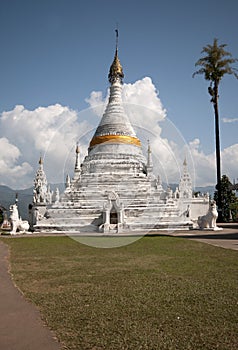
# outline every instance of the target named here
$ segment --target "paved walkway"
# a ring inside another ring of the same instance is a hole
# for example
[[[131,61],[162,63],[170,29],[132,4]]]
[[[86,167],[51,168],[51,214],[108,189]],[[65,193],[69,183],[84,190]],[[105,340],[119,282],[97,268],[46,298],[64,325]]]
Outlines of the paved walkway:
[[[53,336],[53,333],[43,324],[38,311],[33,305],[28,302],[14,285],[8,271],[9,265],[8,261],[9,255],[7,246],[0,241],[0,350],[58,350],[62,349],[59,344]]]
[[[222,224],[223,228],[223,230],[219,231],[212,231],[204,230],[202,231],[198,230],[175,232],[170,235],[175,236],[194,240],[209,244],[227,249],[238,250],[238,225],[226,224]]]

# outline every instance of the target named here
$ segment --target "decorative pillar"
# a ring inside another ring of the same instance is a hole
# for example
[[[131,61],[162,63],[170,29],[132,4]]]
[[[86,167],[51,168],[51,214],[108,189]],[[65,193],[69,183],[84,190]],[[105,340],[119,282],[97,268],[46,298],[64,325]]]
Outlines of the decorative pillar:
[[[74,171],[74,175],[73,180],[77,180],[80,176],[81,171],[80,162],[80,150],[79,145],[77,142],[75,153],[76,151],[75,166]]]
[[[153,169],[152,154],[151,150],[150,141],[148,140],[147,156],[147,175],[148,177],[152,177]]]

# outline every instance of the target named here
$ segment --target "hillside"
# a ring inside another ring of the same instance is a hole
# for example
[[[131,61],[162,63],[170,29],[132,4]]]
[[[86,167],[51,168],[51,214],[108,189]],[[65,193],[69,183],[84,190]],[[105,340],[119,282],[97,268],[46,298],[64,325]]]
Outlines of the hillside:
[[[33,191],[33,187],[21,190],[14,190],[6,186],[0,185],[0,206],[4,207],[7,211],[9,217],[9,209],[10,205],[15,203],[16,193],[18,194],[18,203],[19,213],[22,218],[23,219],[28,220],[28,207],[31,202],[32,204]],[[55,190],[57,186],[58,187],[60,191],[61,192],[62,192],[64,188],[64,184],[53,184],[51,185],[50,185],[52,190]]]

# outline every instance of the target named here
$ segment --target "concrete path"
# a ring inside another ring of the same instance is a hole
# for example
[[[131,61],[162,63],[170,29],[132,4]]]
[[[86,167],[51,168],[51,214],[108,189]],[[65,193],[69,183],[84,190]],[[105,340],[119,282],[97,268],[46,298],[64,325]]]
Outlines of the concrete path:
[[[214,235],[200,236],[193,237],[192,239],[215,246],[220,247],[227,249],[238,250],[238,235],[237,233],[235,234],[225,235],[221,237],[221,236]]]
[[[226,225],[223,224],[223,230],[219,231],[212,231],[204,230],[202,231],[198,230],[175,232],[171,234],[173,236],[185,238],[190,239],[209,244],[227,249],[238,250],[238,225],[237,225],[233,227],[228,224]]]
[[[8,257],[9,259],[8,247],[0,241],[0,350],[58,350],[63,349],[54,337],[52,332],[43,324],[38,311],[33,305],[28,302],[14,285],[8,272],[9,266]]]

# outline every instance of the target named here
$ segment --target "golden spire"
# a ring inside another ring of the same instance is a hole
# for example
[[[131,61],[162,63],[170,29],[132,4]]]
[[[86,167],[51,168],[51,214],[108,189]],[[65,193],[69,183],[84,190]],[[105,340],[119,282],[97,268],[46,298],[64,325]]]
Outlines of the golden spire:
[[[126,144],[134,146],[141,147],[141,142],[137,137],[123,108],[121,92],[122,88],[122,79],[124,76],[122,68],[118,56],[118,31],[116,28],[116,50],[113,62],[110,68],[110,71],[108,77],[111,84],[110,91],[110,95],[109,100],[107,106],[100,123],[90,143],[89,148],[89,153],[92,148],[99,145],[108,143],[109,144]]]
[[[109,72],[108,77],[109,81],[111,84],[115,82],[118,78],[119,79],[121,83],[124,76],[122,67],[120,61],[118,57],[118,29],[115,30],[116,34],[116,49],[114,59]]]

